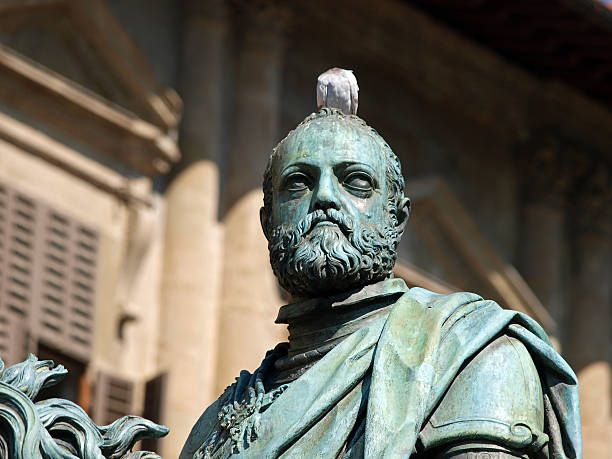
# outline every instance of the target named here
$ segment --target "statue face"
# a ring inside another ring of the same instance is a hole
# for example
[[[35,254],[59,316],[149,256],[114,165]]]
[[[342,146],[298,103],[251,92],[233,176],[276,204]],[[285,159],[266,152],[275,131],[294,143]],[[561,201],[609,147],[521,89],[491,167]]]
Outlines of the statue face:
[[[389,219],[387,206],[388,188],[385,173],[386,160],[369,136],[339,127],[335,129],[318,129],[311,125],[310,130],[317,132],[298,132],[286,141],[276,164],[274,174],[274,204],[272,216],[274,226],[299,223],[309,214],[318,209],[325,210],[331,208],[341,211],[351,218],[365,225],[383,223]],[[322,222],[317,225],[333,225],[333,223]]]
[[[271,211],[271,233],[269,237],[272,267],[281,284],[295,296],[319,296],[362,286],[389,276],[395,261],[395,251],[401,229],[390,211],[388,180],[386,174],[387,159],[374,139],[360,126],[330,117],[315,121],[297,130],[286,139],[280,148],[272,169],[273,205]]]

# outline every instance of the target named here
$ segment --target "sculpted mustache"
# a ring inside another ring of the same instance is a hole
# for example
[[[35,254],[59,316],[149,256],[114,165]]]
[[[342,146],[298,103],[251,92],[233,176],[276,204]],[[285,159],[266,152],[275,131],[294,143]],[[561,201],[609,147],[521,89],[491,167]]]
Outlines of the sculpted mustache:
[[[301,222],[297,224],[297,231],[302,236],[311,231],[318,223],[325,222],[330,222],[335,224],[340,228],[342,232],[348,235],[354,231],[354,224],[352,220],[342,212],[332,208],[324,210],[318,209],[305,217]]]

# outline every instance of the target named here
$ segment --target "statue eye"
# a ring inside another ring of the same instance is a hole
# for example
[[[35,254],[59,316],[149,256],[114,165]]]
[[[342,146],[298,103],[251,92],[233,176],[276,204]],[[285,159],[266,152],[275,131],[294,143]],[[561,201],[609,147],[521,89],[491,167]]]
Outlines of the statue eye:
[[[310,182],[309,178],[305,174],[299,173],[295,173],[290,175],[290,176],[286,178],[284,187],[287,191],[292,192],[296,192],[303,191],[309,188]]]
[[[352,172],[345,178],[343,183],[349,190],[364,194],[370,193],[373,189],[373,181],[371,177],[367,174],[363,172]]]

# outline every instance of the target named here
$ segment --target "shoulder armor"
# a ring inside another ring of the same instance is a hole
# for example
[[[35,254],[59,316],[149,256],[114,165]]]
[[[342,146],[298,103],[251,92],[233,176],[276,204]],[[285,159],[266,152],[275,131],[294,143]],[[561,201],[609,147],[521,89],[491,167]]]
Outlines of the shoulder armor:
[[[474,441],[481,440],[498,443],[523,451],[537,451],[548,441],[547,435],[543,433],[544,423],[543,394],[538,372],[525,346],[518,340],[512,337],[502,335],[491,342],[470,361],[455,379],[440,403],[419,435],[420,446],[425,450],[460,441]]]

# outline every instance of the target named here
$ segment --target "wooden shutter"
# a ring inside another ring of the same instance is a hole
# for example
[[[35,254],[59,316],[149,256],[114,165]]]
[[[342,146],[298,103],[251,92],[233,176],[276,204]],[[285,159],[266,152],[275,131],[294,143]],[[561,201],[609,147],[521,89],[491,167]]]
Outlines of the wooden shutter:
[[[145,388],[145,395],[143,417],[159,424],[162,424],[164,402],[167,378],[166,373],[163,373],[147,382]],[[146,451],[159,452],[159,439],[155,438],[147,438],[142,441],[142,449]]]
[[[93,325],[97,239],[96,233],[64,215],[46,208],[42,214],[43,223],[41,247],[42,249],[40,265],[41,270],[39,332],[41,339],[54,347],[79,358],[88,360],[91,352],[93,336]]]
[[[0,183],[0,355],[10,361],[24,359],[26,343],[30,342],[29,349],[34,350],[31,344],[40,340],[52,347],[85,362],[89,361],[93,339],[93,323],[96,264],[98,237],[96,232],[77,221],[24,194]]]
[[[6,310],[25,318],[31,314],[31,305],[33,301],[34,287],[33,283],[34,271],[34,259],[36,208],[33,202],[25,197],[3,187],[2,191],[3,201],[3,248],[2,252],[3,266],[3,304]]]
[[[101,425],[109,424],[119,418],[128,414],[133,414],[133,402],[134,390],[133,383],[126,379],[108,374],[104,372],[99,372],[94,387],[94,393],[93,418],[95,422]]]
[[[27,353],[28,341],[29,323],[32,317],[32,306],[34,302],[35,288],[35,265],[36,207],[32,200],[0,184],[0,355],[9,365],[24,359]]]

